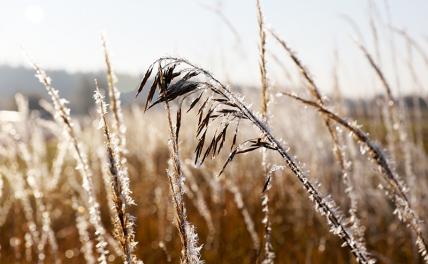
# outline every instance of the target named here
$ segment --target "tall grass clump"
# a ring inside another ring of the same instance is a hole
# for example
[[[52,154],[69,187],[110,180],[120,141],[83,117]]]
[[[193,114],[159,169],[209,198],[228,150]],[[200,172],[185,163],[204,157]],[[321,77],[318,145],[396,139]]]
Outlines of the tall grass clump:
[[[170,158],[168,162],[169,167],[167,172],[175,210],[177,227],[179,232],[182,244],[182,257],[181,262],[184,264],[193,264],[204,263],[200,258],[200,251],[202,247],[198,245],[198,236],[193,225],[188,221],[187,212],[184,200],[184,184],[185,178],[182,170],[182,166],[179,154],[179,137],[178,139],[181,123],[181,103],[178,107],[175,124],[174,126],[171,108],[169,104],[169,100],[158,100],[157,103],[164,102],[167,113],[169,133],[169,138],[168,143],[170,154]],[[161,69],[161,65],[159,64],[158,74],[155,81],[152,86],[147,99],[146,110],[155,93],[157,88],[161,97],[167,95],[170,82],[174,76],[174,72],[170,70],[165,72]],[[138,91],[138,95],[144,87],[145,83],[150,76],[152,69],[152,67],[145,75]]]
[[[339,124],[352,133],[355,137],[364,147],[369,155],[370,159],[376,163],[381,171],[388,185],[386,187],[386,195],[393,201],[396,208],[394,213],[409,229],[415,233],[416,237],[416,243],[419,252],[424,261],[428,262],[427,245],[423,236],[421,224],[422,223],[417,214],[413,209],[406,194],[406,188],[404,184],[391,166],[386,156],[378,145],[369,139],[368,135],[357,126],[352,124],[324,107],[317,102],[304,99],[296,95],[289,93],[283,93],[286,95],[306,105],[313,107],[321,113]]]
[[[14,139],[17,146],[17,154],[23,159],[25,166],[25,172],[23,175],[23,185],[27,186],[35,201],[37,211],[40,212],[42,224],[40,240],[37,246],[39,248],[44,249],[46,244],[49,243],[54,259],[55,264],[61,262],[58,255],[58,245],[56,237],[52,227],[51,214],[48,209],[46,197],[44,197],[45,193],[43,192],[41,178],[42,174],[41,167],[36,161],[37,153],[31,153],[28,146],[14,129],[10,129],[11,137]],[[39,252],[38,262],[42,263],[45,256],[43,252]]]
[[[327,128],[333,144],[333,148],[332,149],[335,157],[340,167],[342,180],[345,186],[345,192],[349,199],[351,205],[348,211],[350,224],[355,237],[358,239],[361,245],[365,245],[364,232],[365,228],[362,224],[357,213],[358,209],[357,197],[354,192],[354,185],[349,174],[349,169],[351,162],[346,156],[344,152],[345,147],[340,141],[341,136],[340,131],[335,128],[329,118],[322,115],[324,123]],[[291,59],[308,85],[306,85],[310,94],[321,106],[325,106],[325,100],[321,94],[320,90],[309,72],[297,56],[284,40],[279,37],[280,36],[271,30],[270,33],[274,38],[288,54]]]
[[[290,155],[288,150],[281,141],[274,137],[264,122],[252,112],[242,99],[235,95],[224,85],[204,69],[197,67],[183,59],[167,57],[159,59],[151,65],[144,76],[138,92],[141,92],[152,73],[154,67],[158,64],[159,68],[155,76],[146,101],[146,106],[150,107],[163,102],[167,103],[179,98],[184,99],[192,95],[196,96],[190,104],[189,110],[193,109],[199,101],[197,134],[196,161],[203,162],[208,155],[214,155],[221,151],[225,141],[229,125],[240,120],[246,120],[256,127],[262,135],[258,138],[246,140],[234,146],[236,142],[232,142],[232,150],[220,173],[221,174],[229,163],[238,155],[262,148],[270,149],[276,152],[281,156],[288,167],[301,183],[309,198],[314,202],[316,211],[326,217],[332,233],[340,237],[349,248],[360,263],[374,263],[365,248],[353,235],[344,222],[343,215],[329,196],[324,197],[319,191],[317,186],[308,179],[307,174],[295,159]],[[204,151],[205,140],[211,124],[216,121],[221,123],[222,128],[217,127],[218,133],[213,136]],[[155,91],[159,91],[159,97],[153,101]],[[205,79],[199,81],[196,76]],[[184,67],[179,69],[180,65]],[[204,95],[205,99],[201,100]],[[173,80],[180,76],[177,80]]]
[[[77,134],[70,116],[70,110],[66,105],[67,101],[59,96],[59,92],[51,85],[51,80],[44,71],[37,64],[33,63],[32,66],[36,72],[36,76],[44,86],[51,98],[55,111],[55,118],[57,121],[63,128],[64,133],[67,139],[73,147],[75,159],[77,163],[77,168],[82,178],[82,186],[87,197],[87,203],[90,216],[90,223],[94,226],[97,242],[96,246],[99,254],[98,262],[104,264],[108,262],[106,256],[108,252],[106,248],[107,244],[104,237],[106,232],[101,221],[100,209],[96,198],[92,176],[92,173],[88,164],[87,158],[77,137]]]

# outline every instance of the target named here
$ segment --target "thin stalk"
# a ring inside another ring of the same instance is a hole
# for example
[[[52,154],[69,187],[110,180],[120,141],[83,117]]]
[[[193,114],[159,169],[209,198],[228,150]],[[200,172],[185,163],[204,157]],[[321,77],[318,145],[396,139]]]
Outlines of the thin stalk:
[[[134,217],[127,212],[130,206],[135,203],[130,195],[129,184],[129,179],[125,173],[119,158],[119,146],[113,138],[115,136],[110,130],[107,119],[107,108],[104,102],[104,98],[99,89],[97,80],[95,81],[96,89],[94,96],[95,101],[98,107],[98,112],[100,116],[101,126],[103,130],[106,142],[106,148],[111,179],[111,185],[114,208],[114,217],[113,222],[115,229],[114,235],[119,242],[124,253],[124,264],[132,264],[138,261],[133,252],[137,243],[135,242]]]
[[[261,7],[260,0],[256,0],[256,6],[258,27],[259,39],[259,70],[261,82],[261,111],[262,117],[267,125],[269,120],[269,111],[268,107],[269,103],[269,84],[267,76],[266,61],[266,36],[264,18]],[[269,215],[269,192],[270,188],[266,188],[261,196],[261,201],[263,218],[262,223],[264,227],[264,255],[261,263],[266,264],[274,263],[275,255],[271,240],[271,235],[272,231],[270,218]],[[266,149],[262,149],[262,163],[264,175],[264,181],[270,184],[272,179],[271,178],[272,174],[267,173],[270,169],[267,163],[267,153]],[[259,247],[255,249],[259,252]]]
[[[202,247],[198,245],[198,238],[193,225],[188,222],[187,217],[187,213],[183,195],[184,193],[184,181],[185,179],[182,171],[180,158],[179,156],[178,133],[177,127],[178,123],[174,126],[173,124],[170,106],[168,102],[165,102],[165,108],[167,112],[167,116],[170,138],[169,137],[170,159],[169,164],[171,168],[169,169],[168,174],[169,181],[174,203],[174,206],[176,214],[177,228],[178,228],[182,244],[182,264],[195,264],[204,263],[200,259],[200,251]],[[164,85],[162,75],[160,86],[162,90]]]

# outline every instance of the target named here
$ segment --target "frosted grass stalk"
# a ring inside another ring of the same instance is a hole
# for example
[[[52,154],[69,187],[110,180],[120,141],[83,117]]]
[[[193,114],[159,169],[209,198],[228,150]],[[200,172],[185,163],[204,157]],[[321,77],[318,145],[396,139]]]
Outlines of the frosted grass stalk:
[[[78,199],[75,195],[71,198],[72,206],[76,214],[75,221],[76,219],[76,227],[79,235],[79,239],[81,244],[81,251],[84,257],[87,264],[95,264],[96,260],[93,253],[93,243],[88,232],[89,224],[87,220],[88,217],[86,213],[87,212],[84,207],[80,206]]]
[[[127,173],[125,173],[119,155],[120,151],[120,147],[115,138],[115,134],[111,132],[107,122],[107,107],[104,101],[104,97],[99,90],[98,83],[95,81],[96,87],[94,98],[98,108],[97,110],[100,117],[100,127],[104,132],[106,148],[111,179],[110,180],[114,207],[113,224],[115,228],[115,233],[116,238],[120,243],[124,253],[124,263],[129,264],[139,262],[133,252],[137,243],[135,242],[134,217],[127,212],[130,206],[136,204],[131,196],[131,192],[129,188],[129,178]]]
[[[108,252],[106,249],[107,244],[104,237],[105,233],[106,233],[101,221],[100,210],[98,202],[97,202],[93,186],[92,172],[89,167],[86,155],[83,151],[82,147],[77,138],[73,123],[70,116],[70,110],[66,105],[67,101],[59,96],[59,92],[51,84],[51,80],[39,66],[33,63],[32,66],[36,72],[36,76],[46,89],[54,105],[55,113],[55,117],[58,123],[62,125],[65,134],[73,147],[75,159],[77,163],[76,167],[82,177],[82,186],[87,196],[87,202],[91,223],[94,227],[97,241],[96,247],[99,254],[98,262],[102,264],[106,264],[107,260],[106,256]]]
[[[123,167],[127,170],[126,165],[126,159],[125,154],[127,153],[126,142],[126,126],[124,122],[123,112],[122,110],[120,98],[120,92],[116,86],[117,78],[114,72],[110,57],[110,54],[107,46],[107,42],[105,36],[102,36],[102,44],[104,52],[104,58],[107,70],[107,76],[108,90],[110,105],[110,110],[113,114],[113,132],[117,135],[118,141],[118,146],[119,154],[121,161]]]
[[[207,244],[209,244],[210,245],[213,241],[215,233],[215,229],[211,214],[211,213],[206,202],[202,191],[200,190],[195,178],[194,177],[191,171],[186,167],[188,166],[184,166],[183,170],[186,170],[185,178],[188,183],[190,190],[195,196],[192,200],[195,206],[201,215],[204,219],[207,225],[208,229],[208,233]]]
[[[185,178],[182,171],[180,158],[179,155],[179,151],[177,127],[173,125],[171,114],[171,110],[167,101],[165,107],[167,111],[169,133],[170,135],[168,144],[170,153],[170,158],[168,162],[168,168],[167,172],[174,204],[176,215],[177,225],[180,235],[182,243],[182,264],[196,264],[203,263],[200,254],[202,247],[198,245],[198,237],[194,227],[187,219],[187,214],[184,199],[184,184]],[[160,83],[161,88],[164,84]]]
[[[269,82],[267,77],[266,60],[266,35],[264,21],[260,0],[256,0],[256,5],[259,39],[259,68],[261,83],[261,114],[264,122],[268,125],[269,117],[269,99],[270,95],[269,90]],[[267,153],[266,149],[262,149],[262,163],[264,175],[264,180],[268,185],[261,195],[261,202],[263,218],[262,223],[264,227],[263,238],[264,236],[264,253],[262,263],[265,264],[270,264],[274,262],[275,255],[271,241],[271,226],[269,214],[269,193],[272,175],[268,171],[270,170],[267,161]]]
[[[248,232],[252,240],[253,247],[256,252],[258,252],[260,247],[260,243],[259,238],[255,229],[255,225],[254,222],[245,206],[241,193],[239,189],[231,180],[227,179],[225,179],[226,187],[233,195],[234,197],[234,201],[244,220],[245,225]]]
[[[57,187],[59,182],[61,178],[61,174],[65,160],[65,158],[67,154],[69,146],[69,142],[67,141],[62,141],[58,143],[56,156],[53,162],[52,169],[52,175],[50,179],[47,184],[47,189],[49,190],[53,190]]]

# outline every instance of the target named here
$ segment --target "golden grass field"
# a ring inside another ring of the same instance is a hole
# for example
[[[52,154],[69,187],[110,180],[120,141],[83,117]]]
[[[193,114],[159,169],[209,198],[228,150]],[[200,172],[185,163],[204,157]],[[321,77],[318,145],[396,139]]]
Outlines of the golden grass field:
[[[33,63],[34,72],[52,100],[39,102],[50,117],[29,108],[27,98],[17,93],[15,120],[0,121],[0,263],[264,263],[428,263],[426,248],[428,236],[428,123],[427,96],[425,92],[407,97],[396,95],[389,80],[367,47],[358,42],[356,47],[367,62],[367,68],[377,80],[382,92],[375,101],[368,97],[365,104],[343,97],[341,90],[346,84],[337,83],[332,94],[325,95],[304,64],[283,39],[272,30],[266,28],[261,8],[257,0],[259,48],[260,89],[239,89],[216,78],[209,71],[181,58],[162,58],[146,66],[134,104],[123,106],[106,44],[103,38],[107,86],[102,88],[94,82],[94,103],[91,113],[85,116],[70,116],[68,105],[52,84],[50,79],[38,64]],[[274,86],[267,76],[266,41],[273,41],[280,45],[301,79],[299,88]],[[409,107],[409,97],[416,103]]]

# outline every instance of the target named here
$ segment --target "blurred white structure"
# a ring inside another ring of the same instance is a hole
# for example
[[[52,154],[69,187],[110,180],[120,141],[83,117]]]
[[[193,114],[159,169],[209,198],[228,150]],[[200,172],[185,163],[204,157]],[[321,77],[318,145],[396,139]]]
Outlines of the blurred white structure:
[[[0,111],[0,122],[19,122],[21,119],[21,115],[16,111],[7,111],[3,110],[5,111]]]

